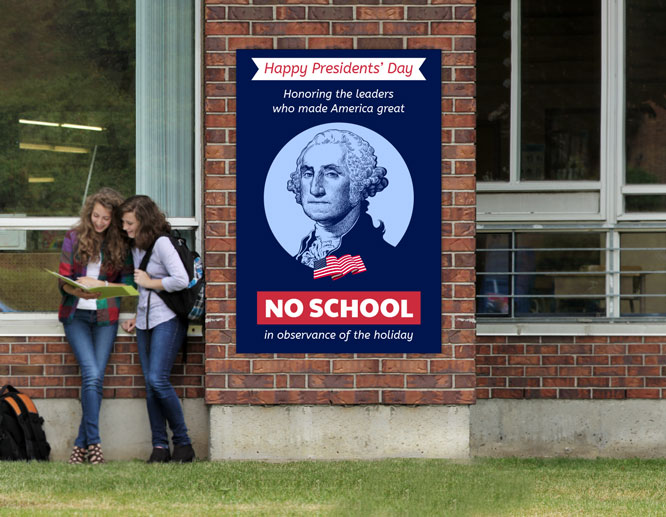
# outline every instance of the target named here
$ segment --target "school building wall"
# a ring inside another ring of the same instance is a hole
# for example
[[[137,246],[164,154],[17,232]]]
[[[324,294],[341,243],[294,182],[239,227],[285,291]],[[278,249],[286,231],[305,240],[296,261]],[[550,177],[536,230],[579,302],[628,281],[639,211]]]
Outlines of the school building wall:
[[[203,228],[207,286],[207,312],[203,337],[191,337],[187,364],[177,361],[172,379],[184,403],[186,418],[199,457],[257,459],[412,457],[464,457],[475,455],[663,456],[666,444],[666,406],[664,399],[665,337],[476,336],[475,301],[475,0],[420,0],[405,3],[391,0],[314,0],[308,1],[238,0],[230,2],[205,1],[203,16],[204,139]],[[235,50],[242,48],[281,49],[403,49],[434,48],[442,50],[442,268],[441,272],[442,314],[441,352],[437,354],[236,354],[235,298],[236,173],[235,152]],[[56,459],[66,459],[76,432],[80,378],[74,357],[62,335],[0,338],[0,383],[11,383],[36,398]],[[101,425],[105,451],[110,459],[143,458],[151,450],[142,379],[134,338],[120,333],[107,369]]]

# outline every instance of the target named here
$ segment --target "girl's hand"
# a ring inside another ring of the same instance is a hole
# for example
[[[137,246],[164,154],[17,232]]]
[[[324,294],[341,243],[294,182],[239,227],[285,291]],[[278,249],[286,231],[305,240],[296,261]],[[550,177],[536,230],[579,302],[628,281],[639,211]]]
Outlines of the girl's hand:
[[[86,277],[80,277],[76,279],[77,282],[89,288],[96,287],[101,287],[106,285],[105,282],[100,280],[85,276]]]
[[[102,293],[96,292],[87,292],[79,288],[75,288],[74,292],[73,293],[76,297],[84,299],[96,299],[100,297]]]
[[[148,288],[148,284],[152,278],[148,275],[145,271],[138,269],[134,269],[134,280],[136,285]]]
[[[129,320],[123,321],[121,324],[122,329],[128,333],[132,333],[134,330],[136,326],[136,318],[134,317]]]

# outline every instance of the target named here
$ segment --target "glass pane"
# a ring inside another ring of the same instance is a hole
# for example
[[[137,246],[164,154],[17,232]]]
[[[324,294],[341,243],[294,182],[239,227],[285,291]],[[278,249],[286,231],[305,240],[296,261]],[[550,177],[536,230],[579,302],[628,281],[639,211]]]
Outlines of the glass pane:
[[[626,0],[626,184],[666,184],[666,70],[665,66],[666,60],[666,3],[662,1],[646,0]]]
[[[509,134],[510,112],[511,36],[510,0],[485,0],[477,5],[477,176],[480,181],[509,181]]]
[[[134,0],[101,1],[71,0],[65,4],[51,0],[35,2],[3,1],[0,22],[0,48],[12,50],[1,53],[2,91],[0,101],[0,212],[34,216],[77,216],[86,192],[94,192],[103,186],[111,186],[128,196],[135,192]]]
[[[653,194],[655,195],[625,195],[625,212],[666,212],[666,195]]]
[[[621,295],[620,311],[622,316],[662,316],[666,314],[666,273],[658,272],[666,270],[664,258],[666,251],[666,233],[623,233],[621,237],[621,243],[620,268],[622,272],[620,281]]]
[[[553,0],[546,2],[539,0],[522,0],[521,62],[521,180],[598,180],[600,151],[601,31],[601,0]]]
[[[515,233],[515,249],[511,246],[512,235],[508,233],[478,234],[477,239],[477,313],[481,316],[513,316],[518,317],[553,316],[605,316],[606,305],[605,288],[605,233]]]
[[[477,242],[477,313],[487,315],[510,315],[510,275],[493,273],[507,273],[511,271],[511,234],[478,234]],[[498,251],[483,251],[496,249]]]
[[[583,314],[588,315],[605,315],[605,250],[605,235],[598,233],[525,233],[516,235],[516,273],[529,273],[516,276],[516,293],[530,295],[521,302],[516,301],[516,315],[528,316],[543,315],[574,316]]]
[[[58,272],[60,253],[65,231],[55,231],[0,230],[0,312],[40,312],[57,311],[61,296],[58,290],[56,279],[44,271],[44,268]]]

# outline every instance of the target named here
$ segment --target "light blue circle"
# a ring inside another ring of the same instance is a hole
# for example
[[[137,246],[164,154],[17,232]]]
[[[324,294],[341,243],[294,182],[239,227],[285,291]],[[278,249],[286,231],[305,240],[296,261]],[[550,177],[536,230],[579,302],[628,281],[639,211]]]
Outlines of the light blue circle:
[[[330,129],[335,129],[351,131],[365,140],[374,148],[378,166],[386,168],[389,184],[384,190],[367,199],[369,203],[368,213],[372,216],[373,222],[377,228],[382,220],[386,229],[384,240],[396,247],[407,230],[412,216],[414,200],[414,191],[410,173],[404,159],[390,142],[374,131],[359,125],[339,122],[319,125],[308,129],[293,137],[277,154],[270,167],[266,178],[264,190],[264,204],[265,214],[270,228],[277,241],[293,257],[299,252],[301,240],[313,230],[315,224],[303,211],[301,205],[296,202],[294,193],[287,190],[287,183],[291,174],[296,168],[296,162],[301,152],[317,134]]]

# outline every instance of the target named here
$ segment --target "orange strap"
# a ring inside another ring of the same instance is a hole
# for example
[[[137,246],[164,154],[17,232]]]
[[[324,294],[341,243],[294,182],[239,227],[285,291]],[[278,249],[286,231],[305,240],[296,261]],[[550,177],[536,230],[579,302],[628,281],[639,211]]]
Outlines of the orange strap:
[[[36,408],[36,407],[32,401],[27,395],[21,393],[17,393],[18,397],[22,400],[28,411],[28,412],[37,414],[38,412]]]
[[[5,401],[10,405],[18,417],[22,413],[20,408],[16,402],[15,400],[14,400],[10,397],[5,397]]]

